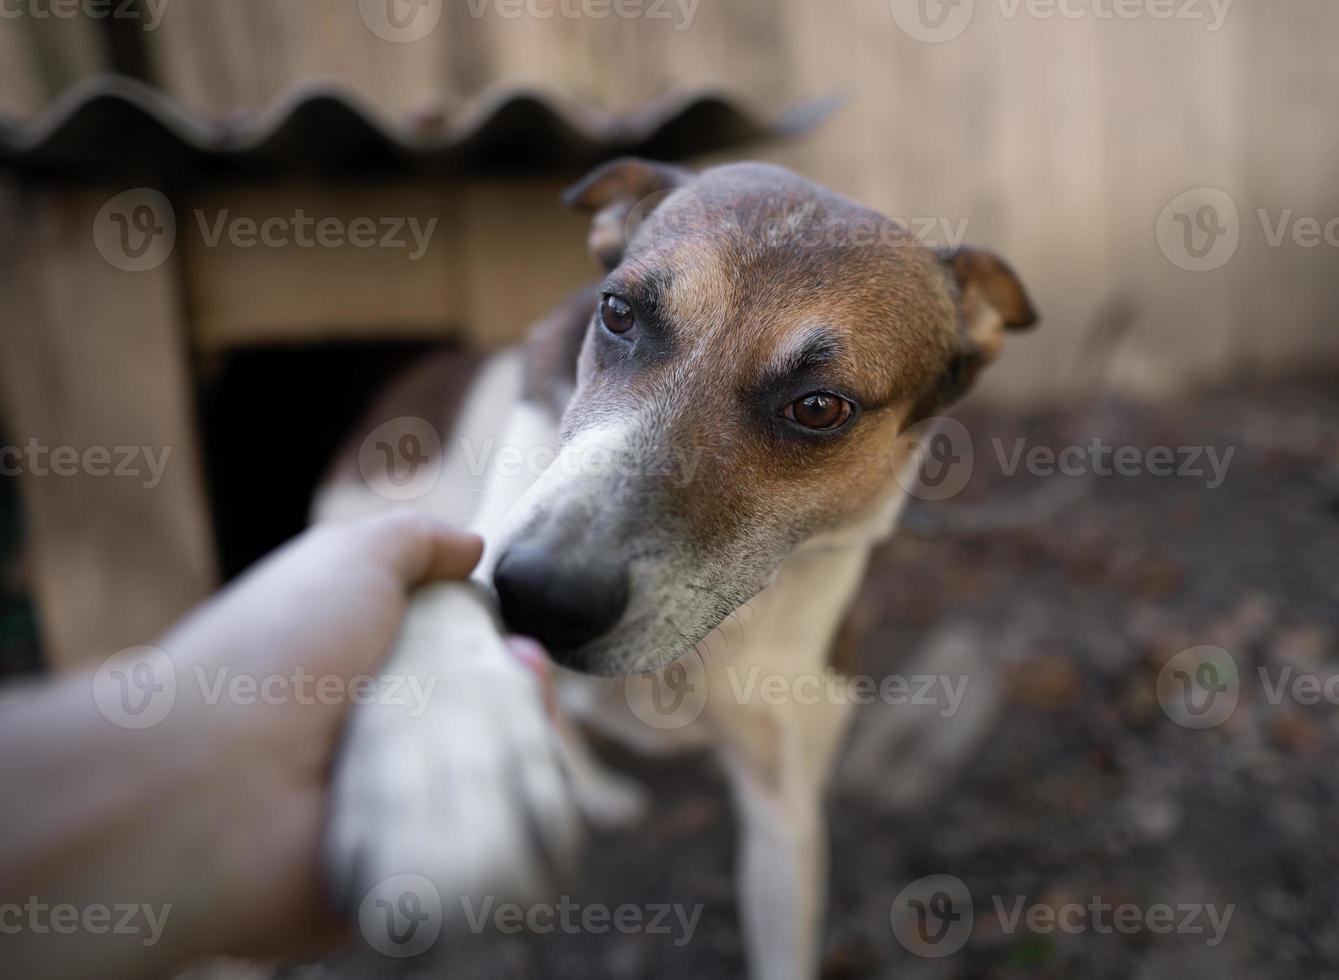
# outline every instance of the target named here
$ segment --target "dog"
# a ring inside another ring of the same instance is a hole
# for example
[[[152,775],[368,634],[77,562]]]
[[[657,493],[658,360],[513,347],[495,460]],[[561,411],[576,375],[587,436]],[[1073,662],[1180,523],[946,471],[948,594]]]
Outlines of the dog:
[[[811,977],[819,970],[826,882],[823,795],[849,720],[849,700],[742,697],[738,677],[755,667],[792,679],[825,674],[838,656],[844,621],[874,547],[892,532],[919,456],[914,428],[963,395],[1001,349],[1006,331],[1029,327],[1038,317],[1016,274],[992,252],[966,247],[945,255],[871,210],[778,166],[742,162],[698,171],[637,159],[620,159],[596,169],[567,193],[565,203],[593,215],[588,248],[606,274],[538,324],[524,348],[468,364],[449,354],[420,366],[376,405],[317,498],[316,513],[325,520],[396,504],[392,472],[369,480],[364,434],[399,418],[451,433],[432,465],[437,478],[412,505],[482,530],[487,544],[478,578],[493,590],[505,629],[540,640],[559,667],[558,696],[569,716],[650,752],[710,746],[729,775],[740,826],[738,894],[750,973],[765,980]],[[504,683],[460,699],[465,715],[410,732],[363,737],[342,770],[331,834],[334,875],[353,891],[413,865],[409,852],[454,827],[451,816],[422,803],[429,764],[384,766],[388,752],[425,754],[450,737],[498,743],[496,764],[535,768],[534,786],[496,804],[527,809],[554,852],[565,852],[571,806],[606,825],[635,819],[646,803],[639,789],[602,771],[575,737],[562,739],[564,781],[551,778],[549,748],[533,730],[517,745],[497,700],[516,706],[533,695],[497,657],[485,658]],[[394,662],[406,669],[435,670],[452,654],[442,639],[460,634],[448,601],[423,602]],[[648,724],[668,683],[680,692],[707,692],[682,724]],[[487,446],[507,453],[514,465],[478,466]],[[399,858],[387,858],[386,838],[406,841]],[[534,813],[556,814],[557,831]],[[465,628],[487,633],[486,616]]]

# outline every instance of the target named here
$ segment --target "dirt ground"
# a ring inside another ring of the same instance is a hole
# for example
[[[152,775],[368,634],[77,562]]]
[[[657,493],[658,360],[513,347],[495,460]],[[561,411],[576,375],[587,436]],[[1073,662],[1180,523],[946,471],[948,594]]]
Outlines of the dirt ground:
[[[958,712],[875,704],[860,708],[830,799],[831,895],[824,959],[828,977],[969,978],[1285,978],[1339,975],[1339,797],[1339,706],[1274,692],[1279,678],[1330,677],[1339,656],[1339,387],[1332,379],[1236,388],[1152,408],[1117,402],[1020,414],[968,410],[960,416],[973,436],[973,474],[964,492],[949,500],[913,503],[898,534],[878,554],[861,596],[862,673],[967,677],[966,693]],[[645,824],[595,839],[583,879],[570,890],[577,904],[702,906],[691,941],[675,935],[563,932],[537,937],[490,936],[471,942],[449,976],[502,978],[737,978],[744,969],[732,876],[734,841],[725,784],[707,756],[654,763],[609,751],[650,786],[656,802]],[[1220,487],[1201,457],[1202,476],[1035,476],[1003,472],[1020,436],[1029,446],[1105,445],[1235,450]],[[1159,699],[1159,670],[1179,651],[1207,644],[1227,650],[1236,662],[1238,705],[1218,726],[1196,731],[1174,723]],[[962,949],[940,959],[916,956],[898,941],[889,912],[905,886],[929,875],[954,875],[967,890],[974,920]],[[1221,934],[1212,936],[1206,914],[1176,913],[1176,922],[1207,931],[1164,935],[1151,928],[1105,929],[1095,902],[1137,907],[1209,905],[1232,914]],[[428,967],[355,959],[280,971],[289,978],[439,976]],[[1085,905],[1074,934],[1007,921],[1021,896],[1023,907]]]

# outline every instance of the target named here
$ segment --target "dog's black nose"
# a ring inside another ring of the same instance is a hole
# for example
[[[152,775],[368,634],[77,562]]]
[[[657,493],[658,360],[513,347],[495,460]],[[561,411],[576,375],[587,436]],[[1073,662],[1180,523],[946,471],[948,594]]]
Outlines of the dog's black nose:
[[[511,632],[533,638],[544,644],[557,663],[577,669],[584,669],[573,655],[575,651],[609,632],[620,621],[628,601],[628,580],[623,569],[611,569],[596,563],[576,565],[558,559],[551,550],[537,545],[517,544],[503,554],[494,571],[494,582],[505,624]]]

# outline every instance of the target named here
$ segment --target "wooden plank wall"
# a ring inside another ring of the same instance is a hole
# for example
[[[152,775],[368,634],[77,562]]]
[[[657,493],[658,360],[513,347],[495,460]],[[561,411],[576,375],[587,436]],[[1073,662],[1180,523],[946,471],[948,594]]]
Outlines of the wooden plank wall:
[[[177,259],[133,275],[116,268],[100,252],[91,233],[108,192],[92,189],[21,193],[0,183],[0,309],[5,310],[0,340],[0,416],[8,446],[41,453],[29,463],[9,458],[8,466],[19,466],[33,579],[48,663],[62,667],[106,657],[125,647],[150,642],[210,592],[217,579],[185,344]],[[56,457],[100,453],[102,459],[83,466]]]
[[[942,45],[916,41],[899,28],[892,11],[918,0],[703,0],[686,30],[681,20],[500,16],[508,0],[445,0],[437,29],[414,43],[387,43],[365,26],[357,0],[171,0],[161,25],[146,38],[158,82],[198,112],[226,116],[263,108],[298,81],[318,76],[341,78],[394,118],[430,109],[453,113],[491,86],[529,84],[612,111],[625,110],[675,86],[721,85],[769,110],[832,90],[847,94],[850,106],[814,136],[765,154],[900,217],[968,221],[968,238],[994,247],[1019,267],[1047,318],[1043,330],[1019,342],[990,380],[988,392],[1022,399],[1079,385],[1076,362],[1095,321],[1124,315],[1133,326],[1116,370],[1133,387],[1155,394],[1245,369],[1264,371],[1339,354],[1339,332],[1331,327],[1339,248],[1270,247],[1256,210],[1327,219],[1339,215],[1334,173],[1339,137],[1339,64],[1327,49],[1339,35],[1339,7],[1330,0],[1233,1],[1219,31],[1196,19],[1101,19],[1090,12],[1112,9],[1112,0],[1066,0],[1086,16],[1038,18],[1007,0],[975,0],[975,15],[962,35]],[[1239,208],[1243,240],[1233,261],[1210,273],[1188,273],[1168,261],[1156,244],[1155,221],[1176,194],[1203,185],[1227,190]],[[57,58],[43,42],[41,85],[0,86],[0,107],[32,106],[89,54]],[[13,45],[14,21],[0,22],[0,65]],[[1208,13],[1210,0],[1176,0],[1176,6]],[[563,0],[525,0],[549,11]]]
[[[390,187],[290,184],[269,188],[205,189],[179,202],[180,247],[184,256],[193,346],[200,352],[217,352],[245,344],[366,339],[370,333],[397,339],[461,339],[485,347],[521,341],[527,328],[577,284],[597,275],[584,247],[586,219],[558,206],[562,180],[477,181],[465,188],[411,182]],[[338,218],[347,228],[356,220],[393,218],[413,221],[426,242],[422,256],[411,229],[395,232],[401,247],[264,248],[235,246],[225,235],[212,245],[199,226],[213,224],[225,212],[232,220],[294,214],[298,209],[311,216]]]

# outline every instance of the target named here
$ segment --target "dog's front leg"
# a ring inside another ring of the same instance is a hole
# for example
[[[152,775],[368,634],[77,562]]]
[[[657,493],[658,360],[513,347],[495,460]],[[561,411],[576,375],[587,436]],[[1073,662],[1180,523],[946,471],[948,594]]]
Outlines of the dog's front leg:
[[[412,600],[393,657],[380,673],[384,690],[390,681],[426,696],[415,698],[374,697],[351,714],[332,786],[332,807],[326,842],[326,870],[342,907],[358,917],[363,934],[380,950],[400,925],[391,914],[378,919],[377,907],[441,909],[438,925],[462,926],[465,897],[508,896],[510,900],[535,900],[551,886],[546,876],[573,851],[575,823],[571,802],[535,679],[509,656],[485,601],[472,585],[458,583],[425,587]]]
[[[745,779],[736,795],[741,829],[737,889],[750,975],[758,980],[804,980],[817,975],[825,903],[826,855],[825,829],[818,795],[793,788],[789,793]]]
[[[746,723],[749,732],[725,736],[732,744],[725,754],[740,824],[737,892],[751,977],[761,980],[801,980],[817,976],[822,949],[827,883],[827,847],[824,799],[833,756],[846,727],[848,709],[841,704],[826,703],[751,711]]]
[[[706,713],[732,783],[741,827],[737,892],[751,974],[760,980],[786,980],[816,976],[821,958],[827,875],[824,799],[835,756],[847,728],[854,703],[847,678],[829,666],[842,648],[841,627],[867,561],[868,549],[829,539],[790,556],[772,584],[749,603],[749,616],[729,618],[703,646],[719,653],[706,659],[710,672]]]
[[[402,908],[432,914],[443,927],[467,928],[469,911],[484,902],[536,900],[552,884],[549,873],[569,859],[577,836],[577,820],[551,725],[545,719],[536,679],[508,655],[482,585],[453,583],[422,588],[412,599],[392,656],[382,672],[383,684],[405,679],[430,695],[410,708],[376,696],[352,713],[334,777],[325,855],[326,871],[342,908],[357,916],[364,936],[382,952],[410,955],[401,937],[415,932],[395,915]],[[484,502],[472,523],[493,547],[495,530],[538,474],[498,472],[486,479]],[[518,404],[502,436],[504,444],[525,450],[549,445],[557,439],[556,427],[530,406]]]

